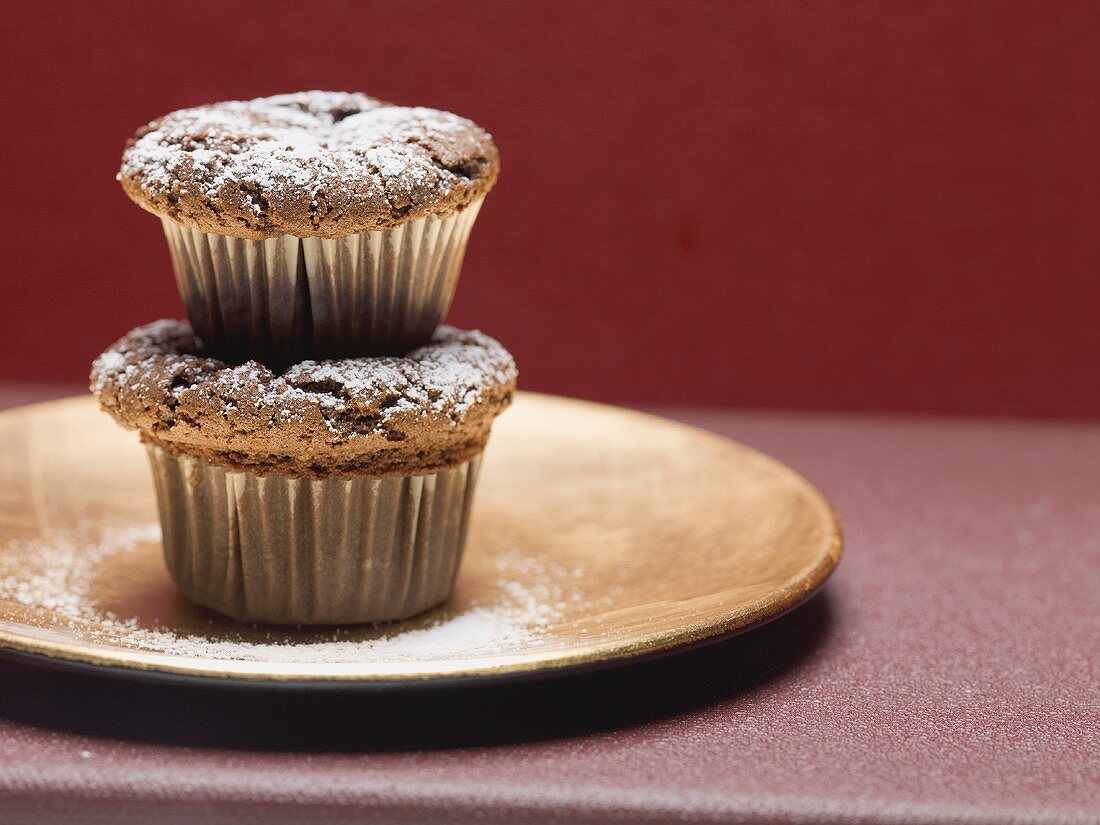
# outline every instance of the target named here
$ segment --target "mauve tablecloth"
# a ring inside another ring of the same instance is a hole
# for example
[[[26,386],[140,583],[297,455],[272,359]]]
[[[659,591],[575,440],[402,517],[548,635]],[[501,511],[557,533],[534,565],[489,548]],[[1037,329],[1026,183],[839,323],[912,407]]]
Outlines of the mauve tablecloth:
[[[505,686],[398,694],[288,694],[135,684],[3,663],[0,670],[0,823],[202,821],[206,823],[553,821],[573,822],[638,821],[977,823],[1100,822],[1100,692],[1097,673],[1100,576],[1100,425],[751,413],[679,409],[665,414],[738,438],[793,465],[822,487],[844,517],[847,540],[845,559],[823,594],[790,615],[756,632],[679,656],[600,673]],[[0,391],[0,403],[12,404],[54,392],[27,387]]]

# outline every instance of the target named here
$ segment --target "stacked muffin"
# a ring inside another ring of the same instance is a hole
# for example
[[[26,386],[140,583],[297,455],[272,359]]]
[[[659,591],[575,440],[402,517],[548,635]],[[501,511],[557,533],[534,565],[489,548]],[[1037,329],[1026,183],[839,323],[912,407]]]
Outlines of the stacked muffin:
[[[101,405],[124,427],[138,430],[152,462],[168,568],[183,592],[196,602],[241,620],[299,624],[350,623],[404,618],[442,602],[452,587],[462,553],[479,462],[494,418],[512,401],[517,372],[509,352],[488,336],[440,325],[451,303],[472,223],[500,168],[491,136],[470,121],[436,110],[393,106],[359,94],[310,92],[182,110],[148,124],[127,143],[119,179],[130,198],[163,220],[177,282],[191,321],[158,321],[132,330],[94,362],[90,384]]]

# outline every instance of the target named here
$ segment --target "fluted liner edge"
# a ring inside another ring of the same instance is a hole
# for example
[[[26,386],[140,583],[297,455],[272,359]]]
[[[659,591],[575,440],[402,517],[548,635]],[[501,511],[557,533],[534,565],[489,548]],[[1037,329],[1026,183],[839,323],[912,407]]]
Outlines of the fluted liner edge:
[[[183,593],[199,604],[242,621],[306,625],[358,623],[406,618],[443,602],[453,586],[465,542],[480,457],[431,475],[311,479],[274,475],[261,476],[211,465],[191,455],[173,455],[156,446],[149,446],[163,535],[164,556],[170,573]]]
[[[393,229],[358,233],[334,239],[281,236],[259,240],[209,233],[162,219],[178,287],[193,327],[209,353],[231,360],[254,359],[285,366],[307,358],[401,354],[428,341],[448,311],[454,295],[470,232],[480,208],[480,200],[443,219],[433,215],[409,221]]]

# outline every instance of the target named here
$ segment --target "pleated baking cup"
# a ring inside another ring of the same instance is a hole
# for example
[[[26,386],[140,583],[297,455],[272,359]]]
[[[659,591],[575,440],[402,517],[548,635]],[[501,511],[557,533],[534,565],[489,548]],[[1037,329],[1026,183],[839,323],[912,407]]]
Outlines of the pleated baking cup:
[[[147,449],[154,474],[167,568],[182,592],[194,602],[242,621],[300,625],[346,624],[403,619],[443,602],[452,589],[462,555],[480,458],[429,475],[311,479],[274,475],[261,476],[212,465],[188,454],[173,455],[152,445]]]
[[[306,359],[400,354],[427,342],[450,308],[470,232],[481,205],[480,199],[448,217],[429,216],[404,223],[394,229],[359,233],[335,239],[282,236],[261,240],[239,238],[201,231],[163,219],[179,290],[192,324],[208,352],[234,362],[254,358],[281,367]]]

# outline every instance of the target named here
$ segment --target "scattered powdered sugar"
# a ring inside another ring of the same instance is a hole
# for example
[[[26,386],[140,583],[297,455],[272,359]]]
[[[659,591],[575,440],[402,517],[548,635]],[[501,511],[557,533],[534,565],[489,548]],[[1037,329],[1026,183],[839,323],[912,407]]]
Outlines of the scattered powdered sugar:
[[[404,413],[425,410],[451,413],[460,418],[487,393],[491,393],[515,380],[517,372],[512,357],[498,342],[477,330],[464,331],[442,324],[433,335],[431,342],[400,358],[390,357],[306,361],[289,368],[282,377],[290,389],[316,392],[316,388],[328,388],[326,393],[339,399],[368,401],[384,397],[388,403],[378,412],[385,419]]]
[[[426,661],[443,658],[450,659],[496,653],[521,647],[532,640],[540,630],[539,617],[521,618],[518,609],[501,604],[491,608],[475,607],[424,628],[403,630],[379,638],[361,639],[348,638],[353,631],[333,630],[328,639],[304,642],[280,640],[276,631],[269,634],[270,641],[261,643],[196,635],[182,635],[163,629],[148,629],[121,624],[120,630],[126,634],[120,641],[125,646],[183,656],[243,661],[337,663]]]
[[[101,614],[88,599],[90,589],[99,568],[108,557],[134,548],[142,542],[160,541],[160,526],[154,522],[108,531],[98,540],[82,542],[70,536],[59,535],[48,541],[37,541],[21,547],[18,542],[10,543],[0,564],[0,598],[35,609],[40,614],[53,614],[64,619],[70,628],[77,628],[80,622],[102,619],[112,622],[116,617],[112,614]],[[28,569],[25,565],[28,558],[37,561],[37,569]]]
[[[178,632],[145,617],[124,614],[96,601],[96,582],[106,562],[137,563],[139,553],[157,553],[159,525],[152,523],[100,531],[98,540],[81,541],[68,537],[10,545],[0,563],[0,600],[31,608],[37,624],[55,629],[60,627],[79,640],[188,657],[280,663],[386,663],[458,659],[526,650],[546,636],[550,627],[585,598],[577,586],[580,571],[513,551],[498,556],[492,568],[497,578],[484,601],[440,609],[438,616],[379,628],[338,628],[315,632],[293,629],[270,629],[265,632],[249,626],[249,639],[231,631],[228,622],[212,624],[209,632]]]
[[[305,92],[246,101],[232,101],[176,111],[147,126],[125,151],[119,177],[135,178],[148,194],[184,192],[188,185],[199,188],[204,199],[228,198],[227,186],[241,185],[258,196],[244,205],[261,216],[273,200],[322,194],[332,202],[362,197],[363,184],[376,183],[390,203],[406,199],[410,189],[449,191],[455,172],[436,157],[440,152],[474,156],[484,152],[487,138],[474,123],[450,113],[419,107],[394,106],[358,93]],[[340,184],[359,181],[360,187]]]
[[[217,399],[218,409],[247,412],[272,424],[297,419],[305,410],[318,409],[332,433],[355,436],[360,433],[341,425],[341,415],[369,409],[374,414],[368,419],[355,415],[356,429],[370,423],[370,431],[383,431],[388,421],[407,414],[444,413],[456,424],[478,403],[516,381],[517,370],[511,355],[497,341],[478,331],[465,331],[441,324],[429,343],[401,357],[373,357],[300,362],[279,375],[255,361],[233,366],[193,353],[199,346],[187,322],[162,319],[132,330],[93,362],[90,386],[95,394],[123,392],[173,407],[194,392]]]

